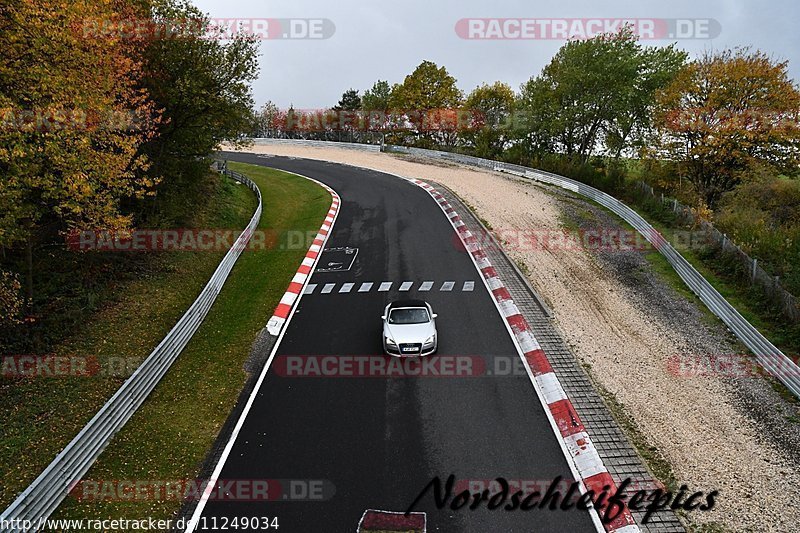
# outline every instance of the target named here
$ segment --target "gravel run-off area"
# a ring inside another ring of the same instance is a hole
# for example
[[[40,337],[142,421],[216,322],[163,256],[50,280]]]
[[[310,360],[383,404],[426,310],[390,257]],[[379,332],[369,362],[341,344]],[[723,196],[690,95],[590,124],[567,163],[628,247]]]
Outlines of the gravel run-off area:
[[[620,251],[607,247],[543,246],[524,243],[516,237],[534,232],[619,229],[622,222],[613,215],[573,194],[496,173],[380,153],[293,145],[255,145],[244,151],[322,160],[349,164],[442,183],[458,195],[505,241],[508,255],[523,266],[534,288],[552,309],[556,325],[594,382],[614,396],[647,443],[670,464],[678,484],[687,484],[691,491],[720,491],[716,507],[710,511],[695,511],[687,514],[689,529],[708,524],[713,530],[790,532],[800,530],[800,406],[781,397],[764,377],[735,377],[716,375],[688,376],[675,361],[695,362],[697,357],[746,355],[746,350],[699,302],[676,292],[652,268],[641,250]]]

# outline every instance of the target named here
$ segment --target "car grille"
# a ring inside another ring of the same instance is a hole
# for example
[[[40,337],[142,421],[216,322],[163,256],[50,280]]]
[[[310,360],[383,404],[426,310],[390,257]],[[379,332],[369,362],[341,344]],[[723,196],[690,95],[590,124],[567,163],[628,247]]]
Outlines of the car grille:
[[[420,353],[422,345],[419,343],[409,344],[411,343],[402,343],[399,345],[400,349],[400,353],[403,355],[415,355]]]

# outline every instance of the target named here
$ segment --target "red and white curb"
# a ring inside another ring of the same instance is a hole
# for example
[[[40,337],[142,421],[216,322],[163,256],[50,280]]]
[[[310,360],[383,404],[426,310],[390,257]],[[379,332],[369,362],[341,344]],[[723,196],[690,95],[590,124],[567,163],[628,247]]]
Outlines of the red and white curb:
[[[318,181],[312,180],[327,190],[332,195],[332,202],[326,217],[306,255],[275,310],[273,315],[268,322],[266,328],[271,335],[276,336],[280,333],[315,266],[327,240],[338,214],[340,205],[340,197],[333,189]]]
[[[532,382],[544,404],[563,441],[563,446],[574,466],[573,471],[578,475],[586,490],[593,490],[597,495],[606,487],[610,487],[609,493],[615,489],[616,485],[591,441],[585,428],[559,381],[542,349],[533,335],[527,322],[515,304],[510,294],[482,249],[478,240],[468,229],[458,214],[442,194],[429,184],[419,179],[409,180],[426,190],[440,206],[450,221],[475,263],[516,341]],[[627,507],[614,520],[604,525],[606,532],[636,533],[640,531]]]

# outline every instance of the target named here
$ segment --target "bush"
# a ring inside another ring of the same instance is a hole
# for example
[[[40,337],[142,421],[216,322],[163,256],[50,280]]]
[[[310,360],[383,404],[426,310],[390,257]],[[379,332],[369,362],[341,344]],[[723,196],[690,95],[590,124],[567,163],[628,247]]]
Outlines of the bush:
[[[16,275],[4,271],[0,271],[0,327],[19,324],[23,305],[23,299],[21,295],[21,285]]]
[[[716,216],[715,225],[722,231],[726,233],[750,255],[759,259],[767,270],[782,278],[782,282],[786,289],[796,295],[800,293],[800,181],[793,179],[771,178],[760,177],[742,185],[734,191],[724,196]]]

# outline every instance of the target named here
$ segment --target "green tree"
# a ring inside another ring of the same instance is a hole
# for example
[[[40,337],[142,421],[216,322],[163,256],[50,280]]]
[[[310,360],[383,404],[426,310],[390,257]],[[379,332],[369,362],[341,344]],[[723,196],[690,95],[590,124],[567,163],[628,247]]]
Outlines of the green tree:
[[[371,89],[366,90],[362,98],[362,110],[367,129],[384,131],[390,126],[391,122],[389,115],[392,89],[387,81],[378,80]]]
[[[152,9],[152,18],[158,24],[168,26],[178,23],[185,30],[178,38],[154,39],[145,52],[145,87],[158,108],[162,109],[164,121],[156,137],[142,149],[153,161],[152,174],[157,177],[170,176],[159,188],[159,194],[166,197],[186,195],[206,171],[205,162],[199,159],[207,157],[222,141],[239,142],[253,120],[251,83],[258,75],[256,38],[239,31],[227,44],[215,37],[208,17],[185,0],[155,0]]]
[[[723,195],[715,212],[714,225],[728,235],[749,254],[758,258],[759,264],[772,274],[780,276],[782,284],[791,292],[800,295],[800,209],[800,180],[774,177],[770,168],[755,168],[747,180],[733,190]]]
[[[624,28],[615,34],[603,34],[587,40],[573,40],[564,45],[539,75],[523,85],[519,102],[520,115],[518,136],[529,143],[531,151],[542,149],[559,152],[584,162],[591,156],[605,149],[617,156],[634,141],[638,141],[647,129],[655,91],[672,77],[686,56],[670,47],[663,49],[644,49],[629,28]]]
[[[254,110],[253,114],[254,118],[252,130],[253,137],[274,137],[276,131],[280,129],[281,112],[277,106],[272,101],[268,101],[259,110]]]
[[[359,94],[359,91],[351,88],[345,91],[336,106],[324,113],[320,114],[320,129],[327,129],[331,128],[338,133],[338,139],[342,141],[342,131],[346,132],[350,136],[348,140],[353,141],[354,132],[362,127],[360,112],[362,105],[362,100]]]
[[[516,110],[513,124],[514,136],[521,141],[514,148],[522,151],[528,159],[535,155],[556,152],[556,129],[555,125],[558,119],[558,107],[553,96],[552,85],[540,76],[531,79],[522,85],[520,93],[515,103]]]
[[[640,49],[638,56],[639,62],[639,73],[630,89],[623,94],[626,99],[615,119],[608,122],[605,127],[605,144],[610,154],[618,158],[624,150],[631,148],[635,154],[640,154],[652,141],[653,123],[657,92],[668,85],[686,63],[688,55],[685,51],[676,49],[674,44],[666,47],[652,47]]]
[[[390,107],[394,113],[403,115],[403,119],[410,122],[423,146],[452,145],[456,138],[457,113],[464,94],[457,86],[456,79],[449,74],[445,67],[439,67],[433,62],[423,61],[414,71],[404,79],[403,83],[395,86],[391,92]]]
[[[683,175],[689,179],[706,205],[713,209],[725,192],[733,189],[757,167],[779,173],[796,174],[800,159],[800,92],[788,75],[788,63],[775,61],[760,51],[738,49],[708,53],[687,66],[658,96],[658,109],[655,120],[659,135],[654,153],[655,157],[677,161]]]
[[[0,164],[0,246],[11,251],[23,246],[27,273],[25,280],[27,302],[33,299],[33,258],[36,241],[42,238],[45,228],[63,232],[75,227],[126,229],[133,221],[120,205],[126,199],[146,194],[154,184],[145,174],[149,163],[138,147],[154,134],[157,116],[146,91],[141,90],[143,63],[138,53],[146,44],[142,38],[114,33],[99,35],[96,28],[99,21],[146,18],[148,14],[141,2],[76,0],[69,2],[5,2],[0,9]]]
[[[438,67],[434,62],[424,61],[410,75],[406,76],[403,83],[395,87],[391,94],[390,107],[396,109],[428,110],[446,108],[455,108],[460,105],[464,94],[458,89],[456,80],[447,71],[445,67]]]
[[[386,113],[389,109],[391,93],[391,88],[388,81],[378,80],[371,89],[366,90],[362,98],[362,110],[367,113],[375,111]]]
[[[64,245],[64,234],[75,228],[126,231],[147,216],[157,217],[165,202],[155,202],[171,190],[188,212],[202,197],[185,185],[212,180],[206,158],[221,140],[235,140],[253,124],[250,84],[257,70],[255,39],[239,35],[226,45],[208,35],[208,19],[184,0],[73,0],[66,2],[35,2],[12,0],[0,3],[0,197],[0,247],[2,251],[2,270],[15,271],[0,280],[0,313],[15,312],[20,301],[27,303],[25,324],[30,326],[28,340],[38,345],[33,326],[49,292],[70,301],[75,293],[89,295],[92,267],[99,263],[73,254],[75,282],[58,293],[46,277],[34,274],[51,271],[34,257],[42,246]],[[149,21],[155,30],[176,26],[181,30],[171,36],[160,31],[142,31]],[[15,296],[20,280],[25,288],[19,300]]]
[[[362,106],[362,101],[358,91],[352,88],[345,91],[338,103],[333,109],[336,111],[359,111]]]
[[[510,121],[514,110],[515,98],[514,92],[509,85],[498,81],[491,85],[484,84],[472,91],[464,102],[464,108],[468,113],[470,121],[469,127],[461,133],[462,139],[475,150],[477,156],[487,158],[495,158],[501,155],[505,145],[512,133]]]

